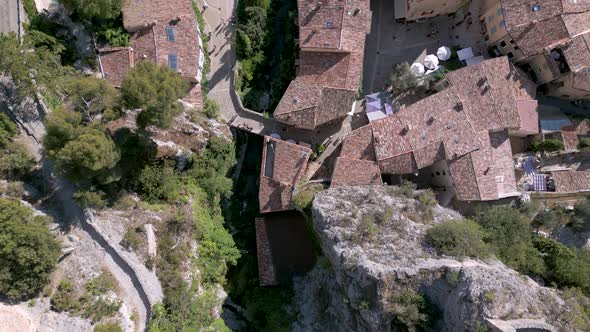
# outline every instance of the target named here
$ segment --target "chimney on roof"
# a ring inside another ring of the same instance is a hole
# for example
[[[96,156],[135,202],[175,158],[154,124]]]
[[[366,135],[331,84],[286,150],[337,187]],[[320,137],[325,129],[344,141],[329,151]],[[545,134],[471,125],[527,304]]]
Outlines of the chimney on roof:
[[[357,16],[361,11],[361,9],[357,8],[356,8],[353,14],[353,16]]]
[[[317,4],[316,9],[317,9],[321,8],[322,4],[322,3],[320,0]]]

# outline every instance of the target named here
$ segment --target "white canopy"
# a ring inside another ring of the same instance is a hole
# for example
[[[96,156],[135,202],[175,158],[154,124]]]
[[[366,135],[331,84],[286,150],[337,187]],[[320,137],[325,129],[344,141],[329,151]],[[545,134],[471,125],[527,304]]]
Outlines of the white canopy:
[[[473,51],[471,47],[467,47],[469,48],[465,48],[458,51],[457,53],[459,60],[463,61],[474,56]]]
[[[450,47],[442,46],[437,50],[437,56],[441,61],[445,61],[450,59],[452,54]]]
[[[411,66],[411,70],[414,75],[416,76],[420,76],[424,75],[425,71],[424,65],[423,65],[420,63],[413,63]]]
[[[432,54],[428,55],[427,55],[424,60],[424,66],[429,69],[434,69],[438,66],[439,62],[439,61],[436,55]]]

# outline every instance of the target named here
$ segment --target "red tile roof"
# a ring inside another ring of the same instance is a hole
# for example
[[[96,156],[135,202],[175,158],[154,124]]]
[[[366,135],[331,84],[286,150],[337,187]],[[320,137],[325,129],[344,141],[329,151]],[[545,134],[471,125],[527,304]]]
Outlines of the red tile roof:
[[[488,60],[450,73],[446,76],[450,86],[446,89],[419,101],[383,119],[372,122],[369,126],[372,130],[373,140],[365,127],[352,133],[344,140],[341,157],[360,159],[365,154],[366,146],[373,142],[376,159],[383,174],[405,174],[414,173],[441,160],[448,160],[450,169],[459,198],[463,200],[490,200],[514,194],[516,190],[512,153],[507,129],[536,132],[533,123],[537,123],[536,103],[530,82],[508,62],[506,57]],[[340,170],[335,176],[342,177]],[[369,171],[361,176],[369,176]]]
[[[300,36],[299,41],[301,49],[299,66],[297,78],[290,84],[274,112],[274,117],[279,121],[299,128],[310,129],[343,117],[350,111],[359,85],[362,73],[365,40],[370,28],[371,16],[368,0],[330,0],[326,1],[308,0],[298,0]]]
[[[293,209],[292,202],[292,194],[295,186],[303,176],[307,166],[308,160],[311,154],[311,149],[295,144],[265,136],[264,140],[260,180],[259,199],[260,211],[263,213],[277,211],[289,210]]]
[[[566,42],[580,34],[590,30],[590,3],[586,0],[578,0],[574,3],[570,0],[501,0],[504,13],[505,26],[508,32],[516,42],[525,55],[532,55],[541,53]]]
[[[550,173],[553,179],[555,184],[556,192],[565,192],[570,193],[590,190],[590,171],[559,171]]]
[[[122,8],[124,27],[130,32],[132,32],[143,29],[158,21],[175,19],[181,15],[194,14],[191,0],[125,0]]]
[[[273,286],[279,284],[277,276],[277,272],[274,265],[273,260],[269,236],[264,218],[255,218],[255,224],[257,253],[259,280],[260,286]]]
[[[118,47],[116,48],[105,48],[99,50],[100,69],[103,76],[106,79],[116,86],[120,86],[127,73],[134,64],[134,60],[133,49],[129,47]]]
[[[113,54],[100,50],[101,61],[109,63],[104,70],[106,78],[113,77],[112,81],[115,85],[120,83],[134,63],[146,60],[169,66],[169,56],[176,56],[177,69],[182,75],[195,83],[199,82],[202,69],[199,64],[204,61],[204,54],[201,53],[200,36],[195,14],[190,0],[130,0],[125,2],[123,10],[123,18],[126,29],[131,33],[130,44],[134,59],[132,63],[125,65],[121,57],[115,59]],[[169,42],[166,29],[172,29],[174,40]],[[121,61],[119,64],[110,64],[114,61]]]
[[[370,125],[366,125],[355,130],[348,134],[342,143],[341,148],[340,156],[352,159],[366,160],[371,161],[376,161],[374,146],[372,127]]]
[[[379,185],[383,184],[381,177],[381,173],[377,162],[373,161],[354,159],[340,157],[337,158],[331,181],[331,186],[338,186],[345,185],[349,186],[362,185]]]

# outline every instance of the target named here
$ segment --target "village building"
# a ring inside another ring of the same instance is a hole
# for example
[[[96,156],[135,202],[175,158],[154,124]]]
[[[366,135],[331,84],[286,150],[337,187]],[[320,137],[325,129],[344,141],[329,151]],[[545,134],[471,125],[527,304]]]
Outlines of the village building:
[[[412,21],[426,19],[438,16],[442,16],[452,14],[468,4],[470,0],[394,0],[395,15],[395,19],[403,19],[407,21]]]
[[[273,114],[274,119],[282,123],[298,128],[311,130],[340,120],[353,111],[357,92],[361,82],[366,34],[370,31],[371,15],[369,7],[369,0],[353,0],[349,1],[333,0],[298,0],[299,45],[300,50],[297,78],[291,82]]]
[[[484,39],[496,55],[506,55],[528,73],[536,83],[542,85],[542,90],[545,94],[566,99],[578,99],[590,97],[590,51],[588,42],[590,37],[590,0],[484,0],[481,18]]]
[[[120,86],[128,71],[138,63],[145,60],[167,66],[171,69],[179,72],[191,85],[189,93],[185,100],[194,104],[202,106],[202,100],[200,83],[205,59],[201,36],[191,0],[134,0],[124,2],[123,11],[123,23],[130,36],[130,47],[103,48],[99,50],[99,64],[102,76],[116,86]]]
[[[456,193],[457,199],[465,201],[484,201],[519,195],[517,188],[510,140],[538,134],[537,103],[535,99],[535,86],[526,76],[511,64],[506,57],[492,59],[448,73],[446,77],[448,88],[403,108],[393,114],[354,131],[343,142],[340,158],[344,158],[376,162],[382,175],[404,175],[411,174],[430,179],[431,185]],[[362,178],[369,179],[363,184],[371,184],[374,169],[361,164],[354,168],[347,164],[337,163],[333,174],[339,176],[347,166],[349,174],[366,173]]]
[[[260,212],[264,213],[291,210],[294,209],[292,201],[293,192],[296,186],[303,176],[306,170],[308,161],[312,152],[309,148],[289,142],[274,138],[269,136],[264,136],[263,149],[260,179],[259,198]]]

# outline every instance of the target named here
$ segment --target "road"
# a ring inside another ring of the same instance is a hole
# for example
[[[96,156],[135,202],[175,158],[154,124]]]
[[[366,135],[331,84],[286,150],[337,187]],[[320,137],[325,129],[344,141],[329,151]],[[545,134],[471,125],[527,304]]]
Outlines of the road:
[[[0,0],[0,33],[6,33],[13,32],[19,34],[19,18],[18,20],[19,12],[19,0]]]
[[[209,88],[208,96],[217,102],[220,106],[221,117],[228,122],[236,116],[236,106],[232,98],[231,91],[232,87],[233,69],[236,62],[235,55],[231,48],[231,42],[234,31],[234,27],[229,21],[233,14],[235,5],[235,0],[198,0],[197,2],[206,22],[204,34],[207,35],[210,33],[210,39],[208,43],[209,53],[211,64],[211,72],[208,74]]]

